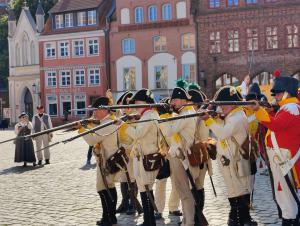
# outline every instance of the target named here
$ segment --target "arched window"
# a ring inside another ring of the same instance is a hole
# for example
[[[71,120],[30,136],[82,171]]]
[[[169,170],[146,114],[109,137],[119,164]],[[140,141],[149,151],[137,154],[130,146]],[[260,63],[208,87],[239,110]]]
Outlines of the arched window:
[[[16,66],[20,66],[21,65],[20,58],[20,49],[19,44],[16,44],[15,54],[16,58]]]
[[[128,8],[125,8],[121,9],[121,24],[130,24],[130,12]]]
[[[144,19],[143,13],[143,9],[142,7],[139,7],[135,8],[135,23],[143,23]]]
[[[162,19],[165,20],[171,20],[172,18],[172,11],[171,4],[167,3],[168,4],[164,4],[162,7]]]
[[[29,40],[27,34],[24,34],[22,42],[22,59],[23,65],[28,65],[29,63],[28,50],[29,44]]]
[[[155,5],[151,5],[150,7],[149,5],[148,12],[148,20],[152,22],[157,20],[157,7]]]
[[[131,38],[126,39],[122,40],[122,48],[123,54],[134,54],[135,52],[135,40]]]
[[[32,64],[36,64],[37,62],[36,61],[35,46],[33,41],[32,40],[30,47],[31,58],[31,62]]]
[[[181,1],[177,3],[176,6],[176,15],[177,19],[180,19],[188,17],[186,15],[186,3],[185,1]]]
[[[191,33],[187,33],[187,34],[182,35],[182,49],[184,50],[191,49],[195,49],[195,35]]]

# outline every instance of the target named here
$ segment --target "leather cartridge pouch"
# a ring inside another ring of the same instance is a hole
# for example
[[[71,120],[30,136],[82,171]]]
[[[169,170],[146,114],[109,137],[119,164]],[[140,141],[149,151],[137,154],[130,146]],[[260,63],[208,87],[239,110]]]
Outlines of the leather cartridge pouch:
[[[114,174],[127,167],[127,163],[129,162],[129,159],[126,153],[126,152],[125,148],[121,146],[120,148],[119,143],[118,133],[117,136],[118,149],[112,156],[107,159],[105,167],[107,171],[111,174]]]
[[[208,158],[208,154],[207,149],[204,143],[200,142],[196,143],[194,141],[194,144],[190,147],[190,151],[191,151],[187,156],[190,164],[191,166],[196,167],[206,162],[207,162]]]
[[[163,156],[159,153],[158,152],[156,153],[145,155],[143,157],[143,165],[145,170],[148,171],[153,171],[157,170],[161,168],[163,164]]]
[[[234,137],[231,138],[231,139],[234,144],[235,142],[236,149],[235,153],[236,163],[237,172],[239,177],[251,176],[251,168],[249,156],[249,140],[247,136],[246,140],[242,145],[242,146],[238,144],[238,143]],[[248,144],[247,148],[246,150],[246,146]],[[242,147],[244,144],[244,148]]]

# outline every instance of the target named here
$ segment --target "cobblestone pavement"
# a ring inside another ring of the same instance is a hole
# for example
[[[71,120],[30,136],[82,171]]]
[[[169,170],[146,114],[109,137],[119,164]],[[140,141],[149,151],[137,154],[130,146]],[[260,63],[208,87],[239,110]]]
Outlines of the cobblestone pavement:
[[[14,143],[7,143],[0,146],[0,225],[23,225],[27,226],[36,225],[94,225],[101,215],[101,207],[100,200],[95,189],[95,164],[89,168],[84,167],[88,147],[81,138],[67,144],[60,144],[51,150],[51,164],[35,168],[31,166],[24,168],[21,163],[17,164],[13,162],[14,154]],[[217,167],[214,162],[214,174],[213,178],[218,196],[214,197],[211,185],[208,176],[205,182],[206,198],[204,215],[205,214],[211,226],[219,226],[226,225],[229,207],[223,180],[220,175]],[[255,183],[254,206],[252,213],[253,218],[259,222],[259,225],[280,225],[277,215],[277,210],[271,196],[269,177],[258,174]],[[118,215],[118,225],[135,225],[142,222],[142,216],[136,217],[124,215]],[[168,216],[168,209],[167,205],[163,214],[164,220],[157,221],[157,226],[166,225],[176,226],[180,218]],[[13,131],[0,132],[0,141],[14,137]],[[55,133],[54,142],[69,137],[75,133],[63,134]],[[168,182],[167,191],[167,198],[170,191],[170,182]]]

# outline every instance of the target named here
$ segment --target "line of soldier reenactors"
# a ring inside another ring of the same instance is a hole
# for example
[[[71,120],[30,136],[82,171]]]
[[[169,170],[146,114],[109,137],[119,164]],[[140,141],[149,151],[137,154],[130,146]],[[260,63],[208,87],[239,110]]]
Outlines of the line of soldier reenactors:
[[[270,106],[266,109],[259,105],[263,97],[256,83],[252,87],[245,99],[254,103],[248,106],[230,105],[211,106],[207,101],[207,97],[195,83],[185,86],[183,81],[179,82],[169,98],[165,98],[161,100],[162,105],[155,105],[153,93],[148,89],[142,89],[135,92],[127,91],[115,103],[124,107],[116,111],[100,107],[113,105],[111,97],[100,97],[93,104],[93,119],[99,120],[99,123],[107,126],[95,132],[84,136],[85,140],[92,148],[97,160],[97,191],[100,197],[103,211],[102,218],[96,224],[103,226],[111,226],[117,224],[116,213],[126,213],[130,215],[143,212],[143,221],[142,226],[156,226],[156,219],[161,217],[165,204],[166,178],[171,177],[172,189],[169,202],[170,215],[182,216],[181,226],[206,225],[210,224],[203,214],[205,199],[204,180],[206,175],[212,176],[212,160],[217,160],[220,171],[225,181],[230,208],[228,226],[258,225],[251,217],[250,212],[251,195],[253,191],[253,178],[256,171],[256,160],[260,154],[268,162],[273,181],[272,185],[283,226],[290,226],[299,225],[299,199],[296,190],[300,188],[299,176],[300,168],[299,154],[300,140],[300,106],[297,98],[298,80],[283,76],[275,79],[274,85],[271,91],[280,107],[276,114]],[[237,88],[232,86],[226,86],[219,89],[215,95],[213,101],[228,102],[238,102],[244,100]],[[121,204],[117,209],[117,191],[114,182],[120,182],[122,200]],[[82,127],[81,123],[76,126],[81,134],[98,125],[91,123]],[[138,108],[131,108],[132,104],[145,106]],[[188,116],[196,113],[201,113],[197,118]],[[141,206],[136,198],[140,192]],[[262,127],[269,129],[267,133],[263,133]],[[178,209],[180,201],[182,206],[182,212]],[[154,196],[153,187],[156,182],[156,189]]]

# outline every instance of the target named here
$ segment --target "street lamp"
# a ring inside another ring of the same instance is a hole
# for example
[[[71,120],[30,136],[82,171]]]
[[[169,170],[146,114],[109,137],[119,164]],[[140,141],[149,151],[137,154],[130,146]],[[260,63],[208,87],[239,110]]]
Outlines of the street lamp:
[[[204,88],[206,88],[207,84],[205,71],[203,70],[201,70],[200,73],[200,78],[203,82]]]

